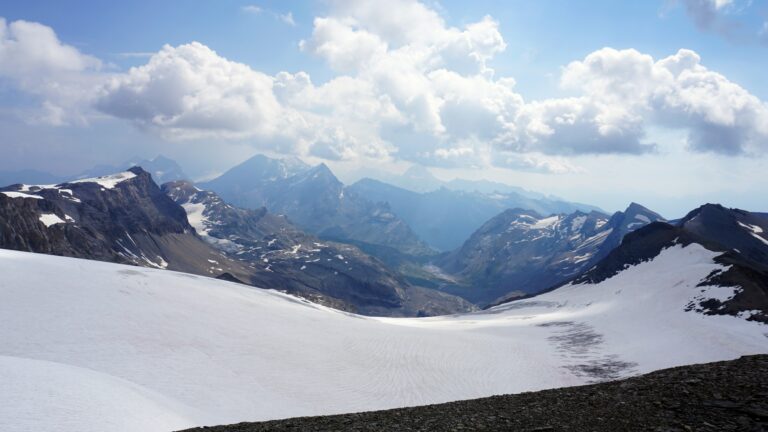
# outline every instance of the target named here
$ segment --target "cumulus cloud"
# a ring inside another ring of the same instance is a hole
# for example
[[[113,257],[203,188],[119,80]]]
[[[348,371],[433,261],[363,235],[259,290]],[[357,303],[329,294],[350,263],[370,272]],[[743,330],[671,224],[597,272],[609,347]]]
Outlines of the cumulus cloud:
[[[564,159],[551,157],[536,153],[528,153],[522,154],[514,152],[501,152],[494,153],[494,165],[500,167],[513,169],[523,171],[551,174],[579,173],[584,172],[583,168],[578,167]]]
[[[566,88],[582,90],[596,103],[611,108],[606,126],[611,130],[632,125],[634,130],[641,132],[643,124],[652,123],[674,128],[683,128],[689,131],[689,147],[695,151],[708,151],[727,154],[755,153],[765,151],[768,140],[768,105],[722,75],[704,67],[697,53],[684,49],[671,56],[656,61],[651,57],[633,50],[618,50],[606,48],[591,54],[582,61],[570,63],[563,72],[562,83]]]
[[[80,53],[76,48],[61,42],[51,28],[41,24],[20,20],[9,23],[0,16],[0,76],[10,80],[18,85],[23,91],[38,96],[41,100],[41,109],[35,119],[49,124],[60,125],[72,122],[84,123],[82,111],[87,106],[94,82],[98,77],[94,74],[102,68],[102,62],[94,57]]]
[[[161,48],[145,64],[120,73],[100,74],[91,105],[103,113],[132,122],[139,127],[172,140],[211,138],[247,139],[272,151],[314,156],[330,160],[395,159],[445,167],[493,165],[516,170],[555,173],[580,172],[565,158],[585,154],[638,154],[655,152],[659,147],[646,132],[656,126],[687,131],[689,150],[733,155],[765,152],[768,141],[768,109],[765,103],[725,77],[705,67],[697,53],[685,49],[660,60],[632,49],[601,49],[563,67],[560,83],[572,96],[528,101],[517,90],[514,78],[495,75],[492,60],[507,47],[496,20],[487,16],[459,27],[448,25],[436,11],[415,0],[332,2],[328,13],[315,19],[311,36],[300,44],[301,51],[324,60],[337,74],[328,81],[316,85],[306,72],[267,74],[223,57],[199,42]],[[70,67],[73,75],[82,76],[97,72],[100,62],[60,43],[47,27],[47,43],[62,52],[30,66],[32,70]],[[53,103],[49,110],[50,118],[65,117],[68,111]],[[16,40],[3,24],[0,40]]]
[[[176,47],[166,46],[150,58],[147,64],[132,68],[126,73],[112,77],[102,90],[102,95],[96,106],[105,113],[132,121],[142,127],[152,129],[172,138],[197,138],[211,136],[239,137],[250,136],[268,136],[274,134],[281,108],[272,91],[272,78],[245,65],[224,59],[202,44],[194,42]]]

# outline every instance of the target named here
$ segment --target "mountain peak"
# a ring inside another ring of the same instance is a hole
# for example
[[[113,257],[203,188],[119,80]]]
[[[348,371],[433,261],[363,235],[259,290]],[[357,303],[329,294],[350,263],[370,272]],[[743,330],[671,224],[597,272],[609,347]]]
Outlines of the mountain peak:
[[[328,166],[324,163],[320,163],[307,171],[307,177],[320,178],[325,178],[332,179],[336,181],[339,181]]]

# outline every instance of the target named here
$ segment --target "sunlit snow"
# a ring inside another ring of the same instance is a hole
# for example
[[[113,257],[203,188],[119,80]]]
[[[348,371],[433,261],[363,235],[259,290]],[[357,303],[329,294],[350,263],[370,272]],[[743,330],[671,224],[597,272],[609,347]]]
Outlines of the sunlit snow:
[[[712,261],[716,254],[696,244],[665,249],[656,259],[631,267],[601,284],[568,286],[534,298],[509,303],[484,312],[446,317],[401,319],[362,317],[326,308],[284,294],[182,273],[2,250],[0,256],[0,431],[42,430],[83,431],[123,430],[166,431],[185,427],[408,406],[580,384],[685,364],[736,358],[741,355],[768,352],[768,326],[731,316],[709,316],[684,310],[691,300],[703,294],[698,282],[722,266]],[[727,298],[736,288],[712,288],[718,298]]]

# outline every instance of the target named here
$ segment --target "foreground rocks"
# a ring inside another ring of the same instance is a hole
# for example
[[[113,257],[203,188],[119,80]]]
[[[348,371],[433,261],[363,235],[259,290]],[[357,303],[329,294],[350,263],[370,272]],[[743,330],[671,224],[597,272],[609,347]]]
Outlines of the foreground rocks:
[[[546,431],[768,431],[768,355],[755,355],[731,361],[687,366],[659,371],[635,378],[592,385],[486,398],[435,405],[363,413],[318,417],[312,417],[192,429],[188,431],[229,432],[282,431],[371,431],[394,430],[444,431],[497,430]]]

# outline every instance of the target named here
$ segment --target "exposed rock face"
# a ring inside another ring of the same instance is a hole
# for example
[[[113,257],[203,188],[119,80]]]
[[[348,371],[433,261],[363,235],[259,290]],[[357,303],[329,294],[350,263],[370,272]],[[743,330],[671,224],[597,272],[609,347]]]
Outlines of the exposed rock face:
[[[256,270],[252,280],[256,285],[284,290],[312,299],[324,296],[336,300],[335,306],[343,305],[344,309],[371,315],[431,315],[471,310],[472,306],[457,298],[432,291],[411,286],[381,262],[350,245],[321,240],[298,229],[284,217],[271,214],[263,207],[255,210],[241,209],[227,204],[214,192],[200,190],[187,181],[165,183],[162,188],[173,200],[184,208],[196,230],[206,241]]]
[[[472,430],[569,431],[667,431],[674,432],[697,431],[740,431],[755,432],[768,430],[768,355],[742,357],[732,361],[686,366],[658,371],[645,375],[620,381],[463,401],[442,404],[382,411],[317,417],[310,417],[192,429],[188,431],[233,432],[284,431],[306,430],[321,431],[369,431],[392,430],[434,431]]]
[[[377,247],[393,248],[410,255],[427,255],[435,253],[419,239],[405,222],[392,212],[388,206],[382,203],[375,203],[351,191],[338,180],[326,165],[322,164],[315,167],[309,167],[299,161],[272,159],[259,155],[232,169],[216,179],[199,186],[205,189],[214,191],[228,202],[243,208],[256,209],[263,207],[276,214],[284,214],[303,229],[324,239],[343,241],[353,241],[370,253],[376,254]]]
[[[661,216],[633,202],[625,212],[618,212],[609,218],[600,212],[583,213],[578,211],[568,215],[557,215],[544,217],[531,210],[514,209],[508,210],[493,218],[476,231],[460,248],[442,257],[437,264],[446,271],[463,281],[468,287],[454,292],[481,304],[492,303],[510,295],[534,294],[578,275],[595,264],[619,244],[624,235],[653,221],[662,220]]]
[[[748,319],[768,323],[768,217],[762,214],[727,208],[714,204],[707,204],[690,212],[686,217],[674,224],[656,222],[627,235],[619,246],[614,249],[600,262],[572,282],[576,283],[587,282],[596,283],[614,276],[624,268],[655,257],[663,249],[679,243],[685,245],[697,243],[713,251],[723,251],[715,262],[730,266],[727,270],[710,274],[700,285],[736,286],[740,288],[734,297],[726,300],[706,299],[691,303],[687,308],[710,314],[721,314],[742,315]]]
[[[214,276],[226,272],[247,279],[250,272],[243,264],[228,259],[200,239],[187,221],[186,213],[160,190],[147,172],[137,166],[125,172],[109,176],[53,185],[34,186],[14,185],[0,189],[0,247],[26,251],[162,268]],[[216,266],[211,265],[212,260],[218,262]]]

